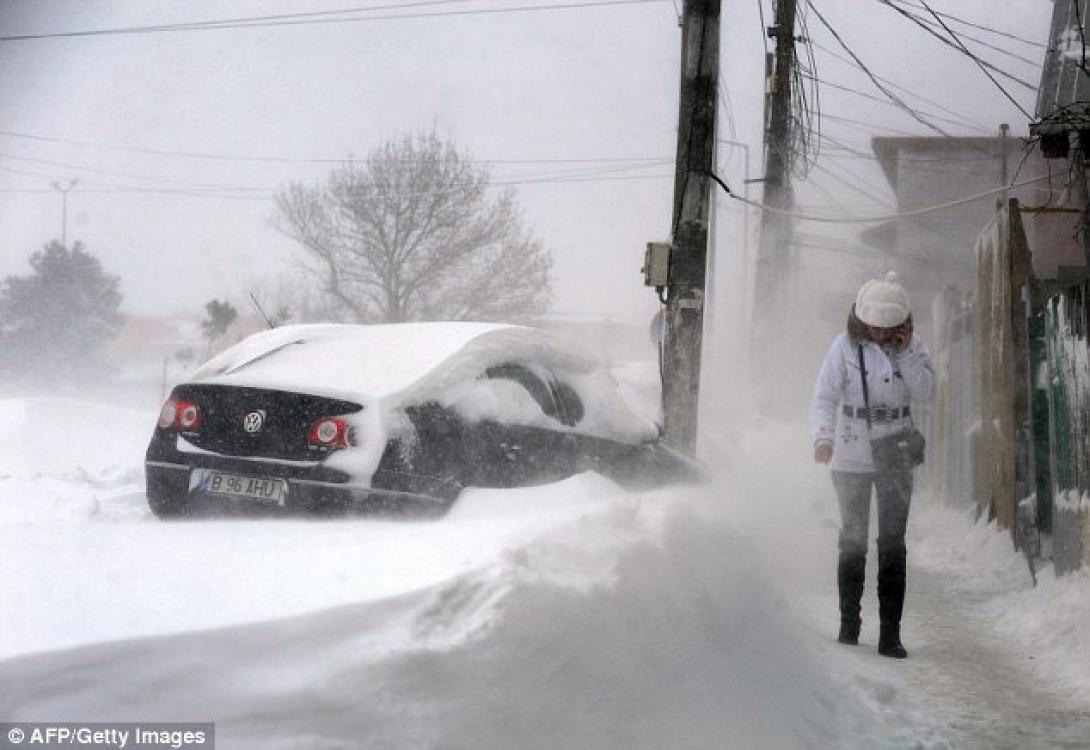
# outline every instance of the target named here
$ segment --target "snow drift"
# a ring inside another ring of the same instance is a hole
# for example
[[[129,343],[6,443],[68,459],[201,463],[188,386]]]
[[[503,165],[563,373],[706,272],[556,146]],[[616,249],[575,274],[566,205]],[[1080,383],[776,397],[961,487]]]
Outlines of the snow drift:
[[[719,489],[631,494],[597,475],[580,475],[558,484],[510,491],[470,491],[446,519],[437,523],[265,521],[157,522],[150,516],[140,490],[140,453],[152,415],[70,400],[0,400],[0,448],[19,462],[0,467],[0,542],[6,557],[0,587],[0,715],[7,720],[215,720],[221,747],[334,748],[868,748],[947,748],[945,708],[920,698],[906,677],[868,649],[845,650],[835,644],[835,510],[824,471],[780,472],[784,452],[806,454],[806,429],[775,425],[741,431],[729,457],[738,468]],[[1077,633],[1089,599],[1084,575],[1032,585],[1006,537],[945,512],[915,513],[909,556],[962,590],[981,632],[1018,648],[1053,679],[1075,690],[1084,688],[1088,662]],[[916,659],[904,666],[928,672],[927,642],[916,642]],[[52,451],[49,437],[64,433],[67,441]]]
[[[213,718],[227,747],[678,748],[850,746],[882,746],[868,730],[866,712],[836,698],[840,690],[802,647],[782,603],[768,588],[748,542],[712,517],[661,495],[638,502],[623,500],[602,511],[579,518],[532,543],[509,550],[492,563],[438,584],[373,603],[345,606],[276,621],[204,632],[105,644],[0,662],[0,714],[14,721],[63,715],[67,720],[145,720],[157,716]]]

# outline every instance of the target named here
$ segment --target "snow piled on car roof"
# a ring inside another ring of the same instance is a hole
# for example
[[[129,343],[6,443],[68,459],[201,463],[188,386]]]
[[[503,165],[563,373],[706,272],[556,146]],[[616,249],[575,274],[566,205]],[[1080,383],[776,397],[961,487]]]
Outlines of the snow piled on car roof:
[[[401,392],[415,385],[446,360],[482,335],[508,330],[510,326],[476,323],[409,323],[388,325],[344,325],[334,324],[285,326],[250,336],[211,359],[194,374],[193,381],[314,392],[327,395],[350,396],[367,401]]]
[[[210,360],[197,371],[192,380],[206,383],[300,391],[358,401],[372,413],[387,412],[402,404],[434,400],[446,402],[451,391],[477,379],[489,368],[506,362],[542,364],[578,392],[586,411],[579,430],[597,436],[637,442],[655,438],[658,427],[634,412],[619,394],[615,384],[594,355],[555,333],[521,326],[484,323],[432,322],[379,325],[302,325],[282,327],[251,336]],[[506,409],[504,422],[544,425],[548,417],[525,410]]]

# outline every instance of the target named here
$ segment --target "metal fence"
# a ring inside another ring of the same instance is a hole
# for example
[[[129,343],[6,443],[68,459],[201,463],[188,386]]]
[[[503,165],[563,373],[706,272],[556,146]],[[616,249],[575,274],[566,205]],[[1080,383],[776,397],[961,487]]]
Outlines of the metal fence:
[[[932,306],[935,336],[934,362],[936,371],[936,391],[930,431],[930,441],[932,448],[929,452],[930,486],[937,501],[944,507],[968,509],[974,502],[973,480],[975,471],[975,448],[980,430],[979,371],[975,340],[976,316],[972,297],[949,286]]]
[[[1087,340],[1090,286],[1084,277],[1042,278],[1034,271],[1049,265],[1035,264],[1017,200],[999,206],[994,219],[980,236],[977,247],[978,273],[976,288],[971,294],[948,289],[934,304],[937,393],[931,428],[931,485],[939,502],[949,507],[975,507],[1011,532],[1016,546],[1025,544],[1027,523],[1034,534],[1045,534],[1044,555],[1052,554],[1057,574],[1080,568],[1090,552],[1090,354]],[[1049,250],[1041,247],[1042,260]]]
[[[1087,344],[1087,287],[1085,283],[1063,291],[1049,298],[1043,313],[1046,345],[1044,366],[1039,382],[1046,395],[1043,405],[1047,410],[1047,454],[1039,458],[1046,461],[1051,479],[1051,493],[1048,523],[1052,533],[1054,562],[1058,573],[1078,568],[1085,560],[1085,542],[1090,536],[1090,501],[1088,497],[1090,482],[1088,460],[1090,445],[1090,373]]]

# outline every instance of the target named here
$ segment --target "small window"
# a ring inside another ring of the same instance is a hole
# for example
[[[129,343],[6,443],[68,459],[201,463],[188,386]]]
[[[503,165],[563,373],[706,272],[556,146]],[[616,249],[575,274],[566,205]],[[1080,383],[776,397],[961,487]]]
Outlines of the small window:
[[[546,415],[559,420],[559,412],[555,401],[549,388],[542,379],[526,366],[510,363],[487,368],[486,375],[491,379],[507,379],[518,383],[524,387],[538,404]]]

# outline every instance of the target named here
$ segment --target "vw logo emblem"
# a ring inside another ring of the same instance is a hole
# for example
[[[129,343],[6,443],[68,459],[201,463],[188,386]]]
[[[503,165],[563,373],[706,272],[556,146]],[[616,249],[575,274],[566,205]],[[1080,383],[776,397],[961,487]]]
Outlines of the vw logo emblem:
[[[255,434],[261,430],[263,426],[265,418],[265,410],[259,410],[246,415],[243,421],[243,427],[246,432],[251,434]]]

